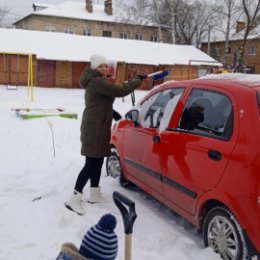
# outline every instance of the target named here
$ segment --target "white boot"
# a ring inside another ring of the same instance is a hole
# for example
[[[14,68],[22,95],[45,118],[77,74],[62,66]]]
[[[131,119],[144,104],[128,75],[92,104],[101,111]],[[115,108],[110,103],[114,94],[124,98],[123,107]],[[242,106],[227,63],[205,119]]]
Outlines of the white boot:
[[[90,187],[89,189],[89,193],[88,202],[91,203],[101,203],[106,201],[105,197],[102,196],[100,189],[100,187]]]
[[[73,211],[79,215],[84,215],[86,212],[82,205],[82,202],[83,194],[74,190],[74,191],[70,199],[66,202],[65,201],[65,206],[69,209]]]

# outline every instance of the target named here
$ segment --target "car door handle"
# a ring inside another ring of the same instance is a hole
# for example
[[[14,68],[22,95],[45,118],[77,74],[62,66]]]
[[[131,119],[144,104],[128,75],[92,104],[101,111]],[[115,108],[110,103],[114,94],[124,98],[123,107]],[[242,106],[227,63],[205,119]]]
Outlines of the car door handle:
[[[221,159],[221,153],[219,151],[213,150],[209,150],[208,153],[208,157],[213,160],[216,161],[220,161]]]
[[[160,136],[157,135],[152,137],[154,143],[159,143],[160,141]]]

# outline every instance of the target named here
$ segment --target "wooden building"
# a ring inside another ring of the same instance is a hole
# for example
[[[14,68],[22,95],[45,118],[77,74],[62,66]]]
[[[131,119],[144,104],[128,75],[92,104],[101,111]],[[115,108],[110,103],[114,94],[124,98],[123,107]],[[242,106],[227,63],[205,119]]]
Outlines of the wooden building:
[[[36,57],[37,56],[25,53],[7,53],[4,52],[0,53],[0,84],[9,85],[27,85],[30,80],[30,72],[33,72],[32,79],[36,79],[37,77],[37,62]],[[31,55],[32,59],[32,64],[30,69],[30,56]]]
[[[80,88],[79,83],[80,76],[85,66],[90,66],[90,62],[76,62],[68,61],[50,60],[36,59],[36,55],[33,55],[33,81],[35,86],[44,87]],[[153,66],[155,65],[132,64],[127,64],[122,61],[117,64],[116,83],[120,84],[132,78],[137,70],[142,70],[149,74],[166,68],[169,72],[169,75],[164,80],[184,80],[198,77],[199,69],[207,70],[207,66],[186,66],[182,65],[178,66],[167,65]],[[16,54],[0,53],[0,85],[13,86],[28,86],[28,55]],[[142,89],[150,89],[154,86],[162,83],[164,79],[155,81],[153,85],[148,85],[145,81],[141,88]]]
[[[0,29],[0,33],[6,40],[0,42],[0,85],[27,85],[30,71],[29,66],[29,56],[32,55],[32,74],[34,86],[50,87],[79,88],[79,78],[85,66],[89,66],[90,56],[94,53],[98,53],[107,57],[112,63],[117,61],[116,78],[116,83],[121,83],[133,77],[137,70],[142,70],[147,73],[151,73],[163,69],[167,69],[170,73],[164,80],[184,80],[198,77],[207,71],[207,67],[217,62],[195,47],[191,46],[156,43],[142,41],[115,39],[99,37],[87,37],[62,34],[55,34],[47,32],[41,32],[12,29]],[[144,83],[141,89],[149,89],[153,87]],[[20,39],[18,44],[12,39]],[[157,81],[155,86],[163,81]]]

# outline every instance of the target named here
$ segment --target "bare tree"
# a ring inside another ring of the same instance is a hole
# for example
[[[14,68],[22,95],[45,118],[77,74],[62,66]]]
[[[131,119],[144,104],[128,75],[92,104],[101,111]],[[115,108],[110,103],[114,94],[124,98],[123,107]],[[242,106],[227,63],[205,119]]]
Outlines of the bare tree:
[[[138,13],[138,17],[142,17],[142,23],[145,24],[151,24],[158,27],[158,40],[159,42],[163,42],[162,26],[162,22],[161,20],[163,15],[162,14],[163,10],[162,5],[163,2],[154,0],[137,0],[135,5],[137,10],[136,12],[135,10],[135,17],[138,11]],[[134,20],[137,21],[137,19]]]
[[[128,7],[128,11],[131,11],[126,21],[131,21],[135,24],[140,24],[140,20],[144,24],[152,24],[158,26],[158,39],[162,42],[164,38],[162,32],[168,31],[169,37],[167,41],[176,44],[192,44],[198,47],[201,42],[207,37],[208,41],[208,47],[209,55],[213,55],[214,58],[218,59],[217,52],[214,53],[214,49],[210,48],[211,36],[210,32],[214,29],[218,35],[222,34],[225,40],[225,48],[223,60],[224,67],[228,68],[228,56],[230,51],[229,44],[236,31],[235,29],[238,21],[242,19],[246,22],[243,32],[243,39],[240,48],[234,52],[233,61],[233,67],[238,71],[243,72],[245,68],[244,60],[246,44],[249,36],[253,29],[260,24],[260,0],[217,0],[209,5],[207,0],[162,0],[158,1],[154,0],[133,0],[131,8]]]
[[[140,27],[147,25],[152,25],[158,28],[158,42],[164,42],[167,36],[165,34],[165,21],[164,19],[165,15],[164,1],[148,0],[135,0],[130,3],[128,1],[125,5],[121,4],[121,8],[124,10],[123,13],[119,14],[117,20],[129,25],[129,34],[134,28],[136,35]],[[135,29],[133,26],[131,25],[135,25]]]
[[[0,27],[5,28],[9,28],[13,27],[13,22],[16,20],[20,19],[20,16],[16,14],[12,13],[11,12],[9,8],[2,6],[0,6]]]
[[[150,3],[150,10],[149,19],[154,25],[158,26],[158,40],[159,42],[163,42],[162,27],[163,27],[162,18],[162,13],[163,11],[162,6],[162,2],[156,0],[152,0]]]
[[[174,44],[194,44],[197,48],[202,40],[207,34],[209,30],[209,27],[216,23],[214,8],[203,0],[189,1],[191,0],[163,0],[159,1],[155,0],[134,0],[130,6],[129,3],[125,11],[125,15],[121,16],[121,21],[127,23],[147,25],[148,24],[152,24],[158,27],[158,36],[160,43],[165,39],[162,32],[168,31],[168,42],[172,42]]]
[[[131,24],[135,24],[140,23],[140,19],[142,16],[140,18],[140,10],[139,10],[137,5],[133,4],[132,5],[126,4],[122,4],[121,7],[123,11],[122,13],[118,13],[117,16],[117,20],[120,20],[122,22]]]
[[[124,11],[122,13],[118,13],[117,16],[116,20],[125,24],[125,26],[124,30],[130,35],[134,33],[135,34],[139,34],[141,30],[139,30],[142,26],[147,25],[149,24],[149,20],[147,17],[147,7],[150,5],[146,4],[151,0],[135,0],[130,4],[129,2],[123,3],[120,4],[120,8]],[[116,24],[115,27],[117,26]]]
[[[143,0],[141,1],[146,4],[143,5],[143,7],[146,8],[146,20],[151,24],[158,27],[158,37],[159,42],[163,42],[164,41],[166,36],[162,33],[167,30],[169,33],[167,37],[168,38],[167,42],[169,41],[173,43],[177,42],[176,41],[176,22],[175,18],[176,12],[176,5],[177,1],[173,0],[165,0],[161,1],[155,0],[146,0],[146,2]]]
[[[172,42],[174,44],[176,44],[178,41],[178,37],[176,27],[176,18],[178,6],[181,2],[182,1],[174,0],[165,0],[164,3],[164,9],[165,13],[163,15],[166,20],[167,18],[167,21],[165,21],[166,26],[167,26],[171,36]]]
[[[246,20],[245,25],[243,40],[239,50],[238,59],[237,71],[242,72],[244,72],[245,66],[244,58],[245,54],[245,49],[248,37],[251,31],[260,24],[260,0],[241,0],[242,2],[243,12]]]
[[[232,30],[236,27],[237,22],[239,18],[242,14],[242,9],[240,4],[239,6],[239,0],[222,0],[215,8],[215,12],[219,14],[219,20],[222,21],[219,25],[215,26],[214,28],[220,32],[222,32],[225,38],[225,47],[223,60],[223,64],[226,69],[228,65],[229,44],[232,37],[232,31],[234,35],[235,34],[236,30]]]
[[[178,3],[176,13],[177,13],[176,18],[176,29],[178,37],[178,43],[185,44],[193,44],[197,47],[208,32],[208,28],[214,23],[215,17],[214,9],[204,1],[197,1],[190,3],[186,0],[182,0],[184,1]]]
[[[0,27],[6,27],[6,25],[5,20],[7,15],[9,11],[6,7],[0,7]]]
[[[223,62],[224,66],[224,68],[227,68],[227,59],[229,51],[229,43],[230,37],[231,23],[231,19],[234,14],[234,13],[238,12],[239,9],[238,8],[236,5],[237,0],[223,0],[227,11],[225,14],[227,19],[226,29],[225,34],[225,45],[224,58]]]

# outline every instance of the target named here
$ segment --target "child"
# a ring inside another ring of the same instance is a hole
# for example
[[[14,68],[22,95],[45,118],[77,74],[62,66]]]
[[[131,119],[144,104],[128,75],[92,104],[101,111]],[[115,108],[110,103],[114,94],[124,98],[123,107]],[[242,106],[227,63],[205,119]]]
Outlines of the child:
[[[104,214],[101,218],[97,224],[89,229],[86,233],[82,241],[81,245],[79,250],[74,244],[68,242],[63,244],[61,248],[61,251],[56,259],[57,260],[114,260],[117,255],[118,245],[118,241],[117,236],[114,232],[117,222],[115,217],[111,214]]]

